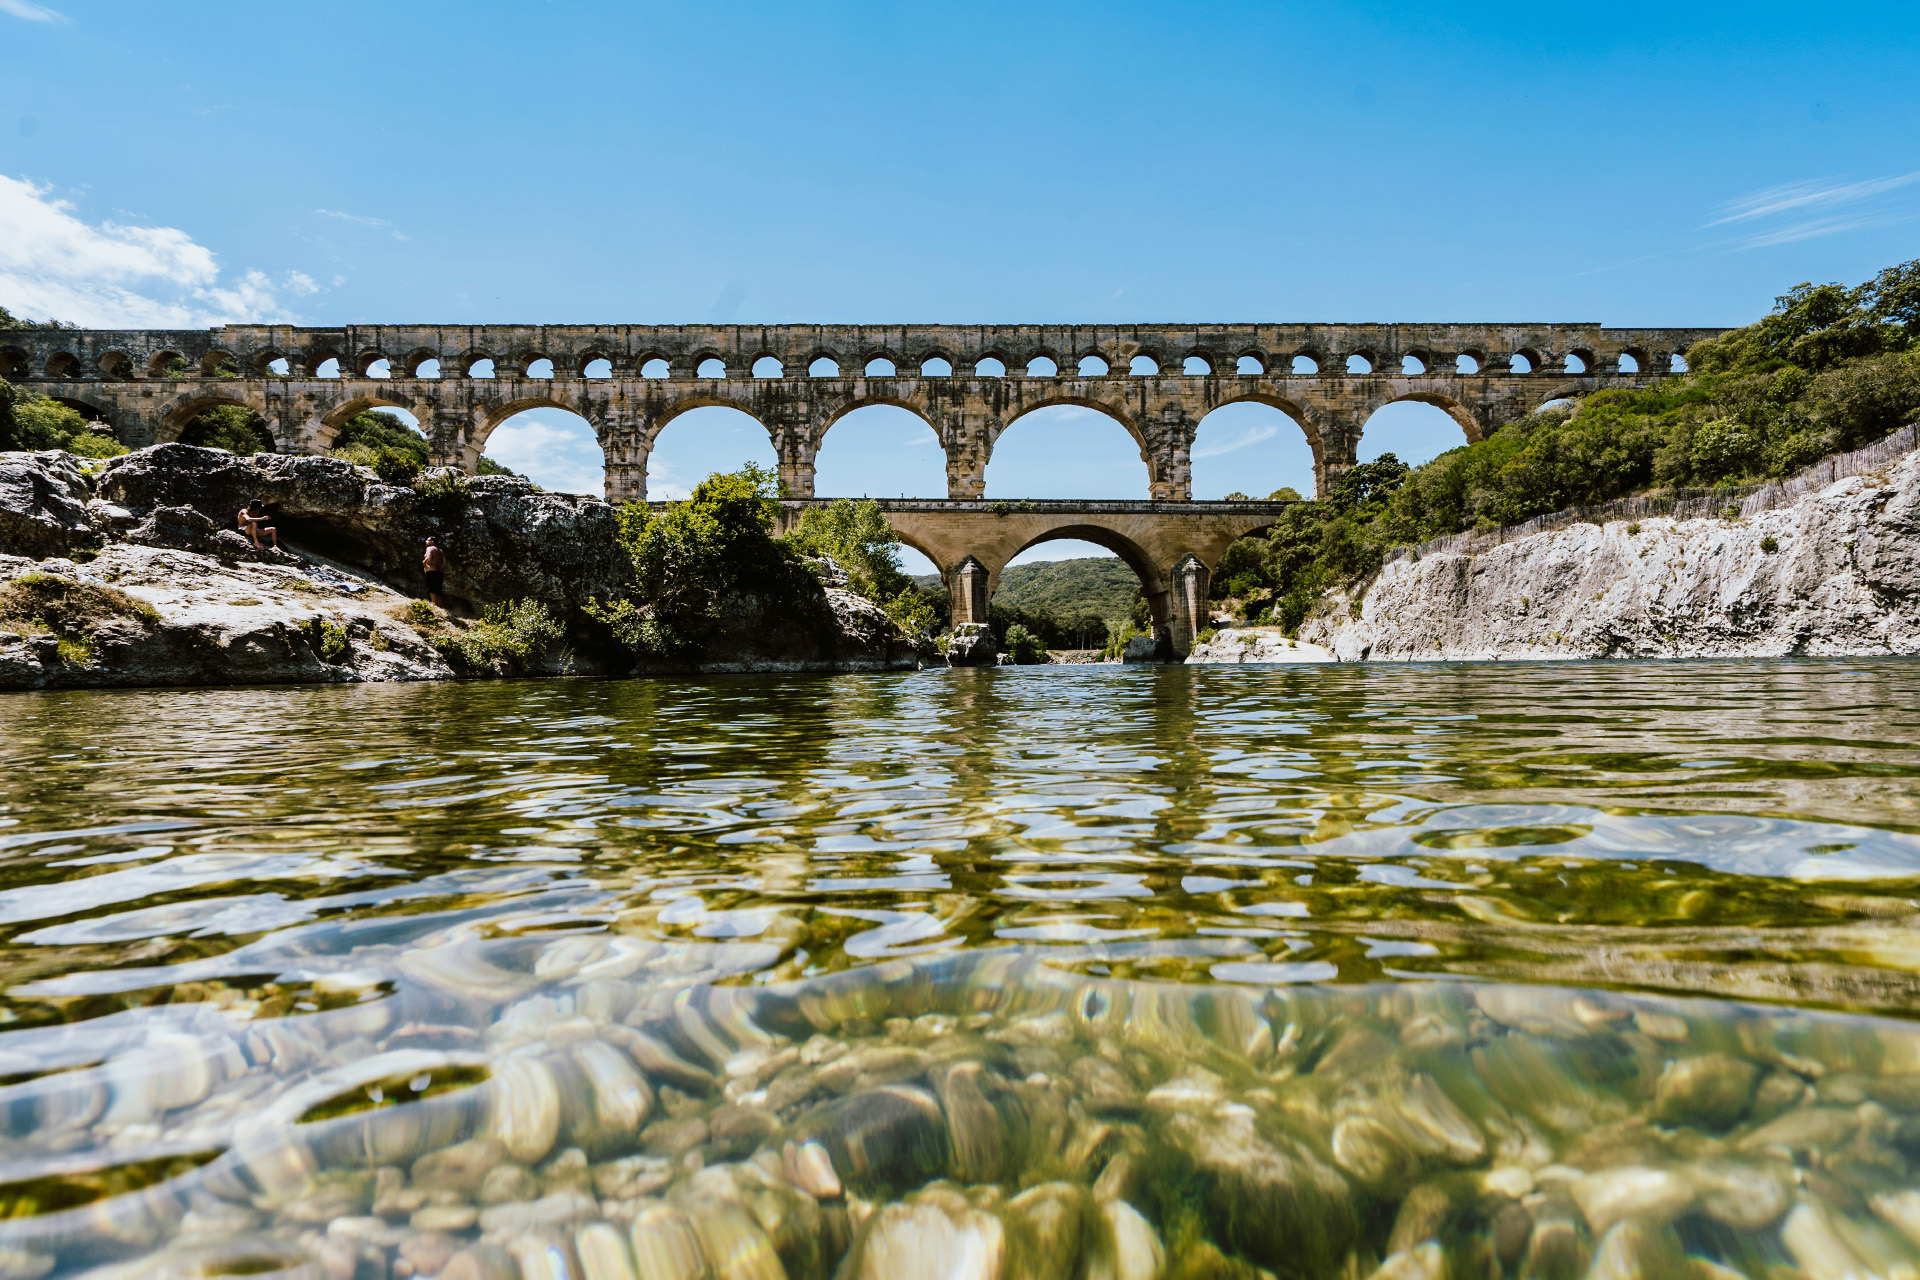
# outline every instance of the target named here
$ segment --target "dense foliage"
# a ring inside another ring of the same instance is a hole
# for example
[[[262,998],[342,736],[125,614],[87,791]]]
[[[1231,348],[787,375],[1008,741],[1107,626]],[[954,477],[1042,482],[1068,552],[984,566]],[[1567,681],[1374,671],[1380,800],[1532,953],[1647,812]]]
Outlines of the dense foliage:
[[[621,508],[619,540],[632,561],[636,582],[630,597],[591,603],[585,611],[608,626],[617,640],[642,656],[671,660],[698,658],[740,596],[756,596],[768,607],[798,617],[821,617],[820,577],[832,575],[828,562],[846,574],[848,588],[883,606],[903,636],[922,639],[934,620],[923,596],[898,566],[898,541],[872,500],[843,500],[809,511],[786,537],[775,537],[779,484],[773,471],[749,463],[737,472],[708,475],[687,499],[657,512],[638,502]]]
[[[1244,614],[1296,628],[1325,591],[1363,577],[1378,567],[1388,547],[1461,531],[1515,523],[1550,512],[1656,489],[1733,485],[1784,476],[1831,453],[1857,449],[1920,415],[1920,260],[1888,269],[1858,287],[1803,284],[1779,298],[1768,317],[1690,349],[1687,374],[1641,390],[1602,390],[1576,403],[1559,402],[1413,469],[1388,456],[1351,469],[1324,500],[1298,504],[1264,537],[1239,540],[1227,550],[1214,576],[1214,598],[1237,600]]]
[[[330,451],[331,455],[371,469],[384,480],[392,484],[411,485],[430,464],[430,446],[426,436],[389,410],[373,409],[355,414],[340,426]],[[484,455],[479,459],[476,474],[513,476],[518,474]]]
[[[824,507],[808,508],[784,540],[803,556],[830,560],[847,574],[849,588],[882,606],[906,636],[928,632],[937,624],[936,614],[926,597],[899,565],[898,539],[875,501],[870,499],[838,499]]]
[[[182,430],[179,439],[181,443],[223,450],[242,456],[275,451],[275,443],[261,415],[243,406],[230,404],[221,404],[208,409],[190,420]]]
[[[82,413],[63,403],[16,388],[0,379],[0,451],[20,450],[27,451],[63,449],[82,457],[101,458],[116,456],[129,451],[113,436],[107,424],[89,422]]]

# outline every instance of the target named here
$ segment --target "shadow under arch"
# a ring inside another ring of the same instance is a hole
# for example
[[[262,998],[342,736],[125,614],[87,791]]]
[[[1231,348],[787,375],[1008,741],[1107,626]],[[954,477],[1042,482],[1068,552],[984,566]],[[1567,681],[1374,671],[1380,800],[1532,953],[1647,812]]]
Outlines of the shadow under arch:
[[[165,410],[161,417],[160,428],[156,435],[156,443],[166,443],[178,441],[182,433],[192,420],[211,409],[224,406],[236,406],[258,416],[261,412],[259,407],[234,396],[202,394],[184,398]],[[277,450],[285,443],[273,429],[269,421],[263,428],[274,441]]]
[[[82,414],[91,422],[107,423],[111,427],[111,412],[106,408],[83,399],[68,396],[54,395],[46,398]]]
[[[1156,633],[1171,625],[1171,594],[1170,585],[1149,554],[1133,540],[1115,530],[1098,524],[1087,523],[1066,525],[1046,530],[1023,543],[990,572],[987,588],[988,600],[997,592],[1006,566],[1032,547],[1059,540],[1084,541],[1111,551],[1133,570],[1148,604],[1151,621]]]

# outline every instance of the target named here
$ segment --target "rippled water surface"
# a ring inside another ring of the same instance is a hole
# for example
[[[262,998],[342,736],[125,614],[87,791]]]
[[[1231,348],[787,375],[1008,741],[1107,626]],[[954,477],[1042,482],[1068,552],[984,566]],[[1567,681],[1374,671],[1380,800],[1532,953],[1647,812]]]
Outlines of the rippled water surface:
[[[0,1278],[300,1274],[308,1280],[619,1280],[806,1277],[1779,1277],[1920,1276],[1920,786],[1920,663],[1885,661],[960,671],[865,677],[25,694],[0,697]]]

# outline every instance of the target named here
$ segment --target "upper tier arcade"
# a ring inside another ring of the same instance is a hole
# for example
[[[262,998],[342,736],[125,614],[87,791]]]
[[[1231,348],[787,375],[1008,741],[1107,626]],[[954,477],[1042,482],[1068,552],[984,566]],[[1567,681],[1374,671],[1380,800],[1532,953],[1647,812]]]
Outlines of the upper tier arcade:
[[[1045,405],[1074,404],[1109,414],[1129,432],[1148,467],[1152,499],[1189,499],[1191,446],[1201,417],[1223,404],[1250,401],[1273,405],[1298,421],[1312,449],[1320,488],[1355,461],[1361,428],[1386,403],[1410,399],[1442,407],[1474,441],[1550,400],[1612,387],[1638,387],[1676,371],[1675,358],[1717,329],[1611,329],[1592,324],[1495,324],[552,326],[350,326],[339,329],[242,324],[204,331],[31,329],[0,333],[0,375],[82,409],[134,448],[175,438],[189,419],[218,403],[241,404],[260,413],[282,451],[324,451],[345,419],[372,406],[402,407],[420,420],[438,463],[473,468],[497,425],[527,408],[552,405],[591,422],[607,461],[606,496],[614,501],[645,497],[647,459],[662,427],[687,409],[718,404],[746,411],[769,431],[789,493],[812,496],[814,457],[831,426],[851,410],[875,403],[903,407],[927,420],[946,451],[949,497],[979,497],[994,442],[1015,419]]]

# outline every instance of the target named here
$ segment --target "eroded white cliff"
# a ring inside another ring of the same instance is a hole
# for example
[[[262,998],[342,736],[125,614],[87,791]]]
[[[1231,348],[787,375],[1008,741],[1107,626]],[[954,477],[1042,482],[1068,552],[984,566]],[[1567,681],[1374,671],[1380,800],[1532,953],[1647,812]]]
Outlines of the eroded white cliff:
[[[1475,551],[1444,551],[1388,564],[1356,599],[1340,595],[1300,629],[1300,639],[1329,647],[1341,661],[1525,658],[1839,656],[1920,654],[1920,455],[1917,450],[1886,463],[1877,470],[1840,479],[1787,505],[1731,520],[1648,518],[1579,524]]]

